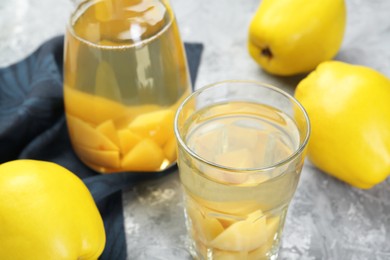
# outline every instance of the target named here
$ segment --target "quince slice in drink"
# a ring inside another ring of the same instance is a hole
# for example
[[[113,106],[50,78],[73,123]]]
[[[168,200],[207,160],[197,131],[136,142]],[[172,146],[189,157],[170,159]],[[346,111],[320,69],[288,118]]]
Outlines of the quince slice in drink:
[[[266,242],[267,238],[266,225],[266,218],[263,214],[261,210],[258,210],[248,215],[247,219],[240,221],[238,221],[231,225],[226,229],[211,242],[211,246],[221,250],[232,251],[250,251],[255,249],[259,247]]]
[[[273,165],[286,159],[291,155],[293,154],[293,144],[286,144],[285,141],[280,138],[280,136],[270,135],[269,135],[267,140],[265,144],[261,147],[261,144],[259,144],[259,150],[264,150],[263,154],[264,154],[262,165],[267,166]]]
[[[79,157],[87,162],[101,166],[115,169],[119,168],[120,164],[120,160],[119,153],[118,151],[104,151],[86,147],[79,145],[75,145],[74,148]]]
[[[215,156],[215,161],[217,164],[238,169],[244,169],[253,168],[254,164],[251,152],[247,149],[239,149]],[[212,171],[214,175],[219,171],[219,175],[218,179],[228,183],[237,184],[245,184],[247,181],[249,173],[241,171],[223,171],[215,169],[216,170]]]
[[[216,155],[215,160],[216,163],[220,165],[239,169],[253,168],[254,166],[252,155],[249,149],[241,149],[227,152],[222,154]]]
[[[127,129],[119,129],[117,133],[120,145],[121,151],[122,154],[126,154],[137,144],[143,139],[138,135],[134,133],[130,130],[126,128]]]
[[[259,130],[245,126],[240,125],[237,121],[236,123],[228,125],[224,129],[225,143],[230,151],[234,150],[245,149],[249,149],[253,154],[253,150],[258,140],[258,134]]]
[[[219,129],[214,129],[211,131],[203,133],[200,135],[196,137],[195,141],[190,143],[193,143],[193,147],[191,147],[197,155],[209,161],[213,161],[214,160],[215,152],[216,147],[219,148],[221,147],[218,141],[223,132],[223,128],[217,128]]]
[[[96,127],[96,131],[97,130],[103,134],[108,138],[118,147],[120,147],[120,145],[118,137],[116,128],[112,120],[107,120]]]
[[[187,196],[186,199],[187,205],[186,210],[187,208],[187,213],[191,220],[194,236],[198,239],[203,243],[207,245],[217,236],[225,229],[223,227],[216,217],[210,216],[211,210],[208,209],[197,203],[191,196]]]
[[[196,198],[196,199],[192,196],[188,196],[186,200],[187,202],[187,210],[190,213],[194,211],[198,211],[201,212],[202,216],[210,217],[217,220],[219,222],[218,226],[222,226],[222,230],[226,228],[236,221],[237,221],[237,218],[233,219],[232,219],[231,215],[237,216],[234,214],[224,214],[224,213],[217,210],[212,209],[208,207],[207,208],[208,204],[202,202],[206,202],[207,201],[199,198]],[[218,206],[219,205],[224,202],[216,202]],[[240,218],[240,216],[237,217]]]
[[[249,260],[266,259],[266,255],[271,249],[275,242],[274,238],[279,229],[280,217],[277,216],[273,217],[267,218],[266,223],[267,237],[267,241],[262,245],[258,248],[254,250],[249,253],[247,259]]]
[[[104,0],[97,2],[94,6],[95,11],[95,15],[96,19],[103,22],[108,21],[113,18],[113,2],[110,0]]]
[[[73,116],[67,115],[67,121],[68,125],[69,133],[72,138],[72,142],[73,144],[97,150],[107,150],[118,151],[119,149],[112,141],[99,131],[87,123],[80,119]]]
[[[164,159],[164,154],[161,148],[151,139],[145,138],[135,145],[136,146],[132,149],[123,157],[121,165],[123,169],[127,170],[140,171],[154,171],[159,169]]]
[[[116,125],[118,129],[127,128],[132,121],[138,116],[144,114],[154,112],[160,109],[161,109],[161,107],[157,105],[153,104],[146,104],[144,105],[135,105],[127,106],[126,108],[126,112],[124,115],[123,113],[121,117],[116,117],[115,120],[115,125]]]
[[[129,124],[128,128],[135,133],[140,135],[144,137],[147,137],[151,139],[161,146],[167,141],[168,137],[172,135],[173,131],[173,127],[174,111],[170,109],[166,109],[143,114],[138,116]]]
[[[95,95],[90,94],[65,86],[64,89],[64,98],[66,113],[74,116],[83,120],[83,121],[97,125],[107,120],[122,117],[127,114],[127,107],[119,103],[109,99]]]
[[[207,216],[208,215],[203,215],[200,210],[195,209],[197,208],[188,207],[187,210],[189,216],[190,216],[192,224],[192,228],[194,229],[194,233],[197,238],[205,244],[207,245],[224,230],[223,226],[221,224],[216,218]]]
[[[221,154],[215,156],[215,162],[220,165],[234,168],[238,169],[242,169],[253,168],[254,166],[252,155],[249,149],[241,149],[237,150],[231,151]],[[211,177],[220,181],[232,184],[245,184],[247,181],[249,173],[244,171],[231,171],[223,170],[215,168],[211,169],[204,171]]]
[[[269,239],[273,239],[273,238],[277,231],[278,233],[280,222],[280,216],[276,216],[272,217],[268,217],[266,220],[267,229],[268,237]]]

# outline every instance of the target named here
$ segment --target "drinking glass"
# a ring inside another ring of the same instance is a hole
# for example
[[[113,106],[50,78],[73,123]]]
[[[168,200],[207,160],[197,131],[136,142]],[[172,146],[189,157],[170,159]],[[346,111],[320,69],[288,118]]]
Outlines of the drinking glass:
[[[195,259],[276,259],[288,207],[296,189],[304,161],[305,149],[310,135],[310,125],[308,117],[302,106],[290,95],[275,87],[266,84],[249,81],[224,81],[202,88],[192,94],[179,106],[175,119],[175,134],[178,145],[178,162],[181,182],[184,190],[184,199],[186,223],[190,239],[190,251]]]
[[[64,65],[64,102],[69,135],[75,152],[84,163],[98,172],[105,173],[127,171],[161,171],[176,161],[176,145],[173,127],[174,114],[178,106],[191,90],[190,80],[184,48],[172,8],[167,0],[87,0],[80,3],[71,15],[65,38]]]

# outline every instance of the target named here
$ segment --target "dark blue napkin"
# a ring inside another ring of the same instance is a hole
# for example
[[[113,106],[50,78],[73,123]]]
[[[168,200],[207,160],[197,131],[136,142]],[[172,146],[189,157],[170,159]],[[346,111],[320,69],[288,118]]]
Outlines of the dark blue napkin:
[[[156,173],[118,173],[106,175],[98,174],[84,165],[76,156],[72,149],[66,128],[63,103],[63,77],[62,73],[63,59],[63,36],[59,36],[48,41],[28,57],[21,61],[6,68],[0,69],[0,163],[16,159],[24,158],[51,161],[63,166],[79,176],[89,188],[103,218],[107,237],[106,247],[100,259],[126,259],[126,243],[124,229],[121,190],[138,182],[153,178],[160,178],[177,169],[172,168],[164,172]],[[185,45],[193,86],[195,81],[203,47],[200,43],[186,43]]]

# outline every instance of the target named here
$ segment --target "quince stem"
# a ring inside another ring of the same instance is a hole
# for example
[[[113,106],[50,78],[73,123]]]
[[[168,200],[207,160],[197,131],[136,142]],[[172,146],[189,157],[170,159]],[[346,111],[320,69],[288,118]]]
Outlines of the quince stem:
[[[273,58],[273,54],[270,49],[271,48],[267,47],[263,49],[261,49],[261,54],[269,59],[272,59]]]

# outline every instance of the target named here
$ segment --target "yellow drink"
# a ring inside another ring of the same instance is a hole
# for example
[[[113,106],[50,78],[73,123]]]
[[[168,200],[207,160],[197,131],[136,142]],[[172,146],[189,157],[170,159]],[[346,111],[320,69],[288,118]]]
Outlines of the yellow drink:
[[[241,86],[240,90],[250,92],[250,98],[244,98],[245,94],[234,94],[232,90],[235,82],[212,86],[191,96],[179,109],[176,125],[176,135],[179,141],[179,161],[180,177],[184,190],[184,199],[186,211],[186,223],[192,243],[192,253],[196,259],[235,259],[239,260],[252,259],[276,259],[287,209],[298,183],[303,162],[302,147],[308,136],[290,115],[275,107],[250,100],[256,98],[249,86]],[[226,93],[225,97],[221,97],[222,93]]]
[[[176,160],[176,148],[173,131],[173,117],[179,102],[190,93],[190,83],[185,54],[174,16],[170,7],[163,2],[155,0],[130,1],[126,0],[103,0],[99,1],[87,1],[81,4],[73,14],[66,34],[64,76],[64,90],[65,108],[70,137],[75,151],[83,162],[99,172],[138,171],[154,171],[163,169]]]

